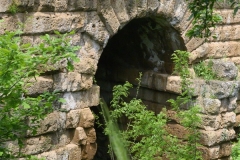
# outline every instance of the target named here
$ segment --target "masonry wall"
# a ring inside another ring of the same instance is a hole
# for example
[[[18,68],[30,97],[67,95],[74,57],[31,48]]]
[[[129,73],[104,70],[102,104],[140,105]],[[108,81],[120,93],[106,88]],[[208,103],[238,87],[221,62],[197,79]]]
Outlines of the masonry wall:
[[[20,10],[14,15],[9,12],[9,7],[13,4],[13,0],[1,0],[0,5],[0,19],[4,20],[0,25],[0,35],[8,30],[16,30],[21,22],[23,33],[22,37],[24,42],[29,42],[33,44],[39,43],[39,36],[47,33],[52,35],[53,31],[57,30],[63,33],[74,30],[77,32],[71,38],[72,44],[82,47],[77,53],[80,59],[80,63],[74,64],[75,68],[74,72],[67,72],[64,68],[64,63],[57,65],[54,74],[46,76],[40,76],[30,90],[32,94],[37,93],[41,93],[45,91],[60,90],[64,99],[66,99],[66,103],[55,107],[64,110],[64,112],[57,110],[50,114],[46,118],[41,124],[37,136],[29,138],[26,142],[26,146],[23,150],[24,153],[37,155],[49,159],[69,159],[73,160],[82,159],[93,159],[97,146],[95,129],[93,128],[94,118],[89,108],[98,105],[100,96],[99,87],[93,83],[93,78],[96,72],[99,59],[104,48],[108,44],[108,40],[129,22],[135,18],[152,17],[160,16],[167,20],[182,35],[185,44],[188,51],[192,52],[190,60],[193,63],[202,58],[206,59],[210,57],[214,59],[225,58],[223,59],[233,61],[236,65],[240,65],[240,47],[239,43],[240,35],[240,16],[239,12],[234,18],[232,15],[232,11],[226,3],[222,3],[216,6],[217,10],[223,17],[223,23],[218,25],[214,32],[218,34],[218,39],[210,39],[209,43],[201,39],[190,39],[185,36],[186,31],[191,26],[188,20],[190,14],[187,10],[187,5],[185,1],[173,0],[73,0],[18,0],[14,1]],[[199,84],[198,89],[198,95],[202,95],[202,86],[205,86],[209,92],[217,93],[218,89],[225,95],[214,98],[199,96],[199,103],[205,108],[212,104],[215,111],[205,110],[203,111],[206,118],[202,127],[203,143],[206,147],[207,159],[228,158],[231,148],[230,140],[235,137],[235,132],[233,129],[235,122],[240,123],[240,105],[238,105],[240,98],[237,97],[239,85],[236,81],[224,82],[214,81],[209,83],[198,80],[196,84]],[[168,91],[177,94],[179,86],[179,77],[168,76],[163,78],[166,82],[159,82],[159,80],[150,80],[147,71],[144,75],[147,87],[150,83],[156,82],[157,90]],[[17,145],[9,141],[9,147],[13,149],[17,149]],[[234,92],[225,92],[233,88]],[[177,131],[177,125],[172,127]],[[163,88],[158,85],[159,83],[163,84]],[[215,126],[217,122],[223,124]],[[207,105],[202,103],[208,101]],[[211,86],[218,86],[217,89]]]

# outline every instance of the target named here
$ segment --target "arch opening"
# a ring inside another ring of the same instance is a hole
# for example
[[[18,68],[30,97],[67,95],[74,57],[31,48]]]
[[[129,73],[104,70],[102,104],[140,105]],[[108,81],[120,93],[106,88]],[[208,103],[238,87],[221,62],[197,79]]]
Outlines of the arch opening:
[[[175,93],[165,92],[167,78],[173,71],[174,65],[171,59],[171,56],[175,50],[186,50],[184,42],[179,32],[173,28],[169,22],[162,17],[149,17],[147,18],[134,19],[130,22],[115,35],[110,39],[103,51],[98,63],[98,68],[95,77],[97,83],[100,87],[100,96],[109,104],[112,98],[112,89],[114,85],[121,84],[127,81],[137,86],[136,78],[139,78],[139,72],[143,73],[141,85],[139,92],[138,98],[142,99],[144,103],[148,106],[148,108],[158,113],[164,106],[168,105],[166,101],[171,98],[175,98],[177,96]],[[104,131],[96,126],[95,128],[97,135],[98,150],[95,157],[95,160],[100,159],[111,159],[107,155],[107,143],[106,145],[107,138],[100,132]],[[99,114],[99,107],[93,107],[92,109],[95,114]],[[134,97],[135,93],[134,89],[130,92],[130,97]]]

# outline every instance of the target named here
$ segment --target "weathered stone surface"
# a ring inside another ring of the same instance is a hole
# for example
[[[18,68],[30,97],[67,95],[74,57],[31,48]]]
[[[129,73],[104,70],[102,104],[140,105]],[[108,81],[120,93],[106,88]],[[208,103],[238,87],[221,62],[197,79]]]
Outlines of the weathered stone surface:
[[[27,90],[29,95],[38,94],[43,93],[47,91],[52,91],[53,87],[53,81],[51,76],[46,77],[46,76],[44,77],[36,77],[36,79],[32,79],[28,82],[30,83],[29,86],[26,87]]]
[[[99,103],[100,90],[99,86],[94,85],[93,87],[86,91],[76,92],[66,92],[63,94],[63,98],[67,101],[65,103],[61,105],[62,110],[63,109],[66,109],[68,111],[72,109],[87,108],[85,107],[97,106]]]
[[[209,157],[207,158],[212,159],[217,159],[219,156],[219,152],[220,146],[218,145],[214,146],[209,148]]]
[[[236,126],[236,127],[240,125],[240,114],[239,114],[237,115],[236,116],[236,124],[235,122],[234,126]]]
[[[56,74],[53,76],[54,84],[54,89],[58,91],[77,91],[84,90],[88,89],[92,87],[93,79],[93,77],[89,75],[77,73],[78,72],[70,72],[66,73],[60,73]]]
[[[46,136],[41,136],[30,138],[26,140],[26,145],[22,150],[22,152],[28,155],[38,154],[44,152],[45,152],[51,149],[52,143],[52,137],[48,135],[44,135]]]
[[[207,131],[213,131],[219,129],[221,126],[221,115],[217,115],[211,116],[213,115],[208,115],[200,114],[202,115],[198,115],[200,116],[202,121],[199,127],[202,128]]]
[[[197,105],[198,103],[200,107],[203,107],[202,110],[203,113],[215,115],[219,114],[220,110],[221,102],[219,99],[203,98],[201,98],[201,97],[197,99]]]
[[[222,128],[227,128],[233,126],[236,122],[236,114],[233,112],[228,112],[220,114],[222,115],[221,124]]]
[[[222,58],[223,56],[230,57],[239,56],[240,47],[238,43],[239,42],[232,41],[228,41],[230,42],[217,42],[205,43],[199,47],[191,53],[189,58],[190,62],[192,62],[204,57],[213,58]]]
[[[118,29],[120,26],[120,24],[116,15],[115,14],[115,13],[111,5],[111,4],[110,0],[100,0],[102,1],[98,1],[98,14],[102,17],[103,21],[106,26],[106,27],[111,35],[115,34],[118,30]]]
[[[82,159],[85,160],[85,159],[88,160],[93,159],[97,149],[97,144],[95,143],[88,143],[83,147],[82,152]]]
[[[131,19],[135,18],[137,14],[137,0],[127,0],[129,1],[125,1],[126,9],[128,14],[130,18]]]
[[[167,124],[167,127],[166,128],[169,133],[181,139],[183,139],[187,138],[188,133],[189,134],[187,130],[182,126],[178,124]]]
[[[97,0],[77,0],[79,1],[73,0],[71,0],[67,3],[69,3],[68,10],[73,11],[80,10],[89,11],[96,10],[97,8]]]
[[[67,145],[57,150],[56,149],[57,159],[60,160],[66,160],[64,159],[71,160],[82,160],[81,153],[81,148],[77,145],[73,144],[69,144]]]
[[[98,62],[96,60],[89,58],[81,58],[80,62],[76,63],[74,63],[74,71],[76,72],[83,73],[87,74],[94,75],[97,69],[97,63],[94,62]]]
[[[217,75],[218,78],[225,80],[235,80],[238,74],[238,69],[233,62],[221,60],[210,60],[205,63],[210,63],[212,64],[212,68],[213,72]]]
[[[219,154],[219,158],[222,157],[230,156],[231,154],[232,148],[232,144],[229,142],[225,143],[224,143],[220,145]]]
[[[89,108],[85,108],[81,110],[80,115],[80,119],[79,126],[85,128],[89,128],[94,126],[94,117],[90,109]]]
[[[88,128],[86,129],[85,129],[87,136],[87,142],[91,143],[95,143],[96,141],[97,136],[96,138],[96,132],[94,128]]]
[[[165,74],[161,74],[151,71],[146,71],[148,72],[144,72],[141,79],[141,86],[144,87],[155,89],[162,91],[166,91],[166,87],[168,83],[167,82],[168,78],[171,79],[171,78],[167,77],[169,76]],[[137,76],[139,72],[137,70],[136,74],[129,74],[128,77],[131,75],[135,75]],[[135,83],[136,83],[135,79],[137,78],[135,77],[133,78]],[[128,81],[131,83],[133,83],[133,81]],[[171,91],[171,88],[168,88],[168,90],[170,89]],[[170,87],[169,85],[168,87]]]
[[[234,81],[222,82],[224,81],[211,80],[213,81],[209,81],[209,86],[211,94],[215,97],[219,99],[225,98],[228,97],[232,97],[236,96],[238,92],[239,86],[238,82]]]
[[[38,12],[30,14],[26,17],[24,28],[24,30],[22,30],[26,33],[32,33],[30,34],[37,33],[41,33],[52,32],[56,30],[60,31],[61,32],[69,32],[72,30],[79,30],[84,28],[85,21],[86,21],[84,12],[76,13],[45,13]]]
[[[110,36],[110,35],[105,27],[103,23],[100,19],[97,13],[98,12],[88,12],[87,14],[86,12],[87,19],[87,23],[84,29],[92,38],[101,44],[106,45],[108,40]]]
[[[88,138],[83,128],[81,127],[77,127],[75,130],[73,138],[71,143],[78,145],[86,145],[87,141],[87,137]]]
[[[41,121],[40,122],[40,126],[37,130],[37,133],[36,134],[38,135],[51,132],[58,131],[56,130],[66,128],[65,125],[66,117],[66,113],[62,112],[59,112],[55,111],[49,114]],[[29,135],[33,134],[29,132],[28,132]],[[30,126],[32,125],[36,125],[34,124],[30,124]]]
[[[171,92],[178,93],[178,94],[181,93],[181,78],[178,76],[169,76],[167,79],[166,90]]]
[[[80,57],[80,61],[82,61],[81,59],[84,58],[88,58],[96,60],[93,62],[96,63],[99,59],[102,52],[102,47],[98,42],[88,35],[86,34],[82,34],[81,39],[81,41],[79,45],[81,46],[80,50],[77,54],[79,58]]]
[[[2,34],[6,31],[14,31],[20,28],[22,27],[19,27],[19,24],[23,23],[24,18],[24,14],[20,13],[13,16],[11,16],[7,14],[0,13],[0,19],[3,19],[4,21],[0,23],[0,34]]]
[[[235,138],[235,133],[234,129],[230,128],[232,129],[221,129],[214,131],[206,131],[202,130],[200,131],[201,133],[201,138],[200,143],[207,146],[212,146],[221,142],[228,141]]]
[[[111,4],[114,11],[117,17],[120,24],[123,25],[128,21],[129,21],[129,17],[127,13],[127,11],[125,7],[125,2],[124,0],[120,0],[116,1],[115,0],[111,0]]]
[[[79,109],[77,110],[70,110],[67,114],[66,124],[66,128],[76,128],[78,125],[80,117],[80,114],[81,110]]]
[[[237,97],[233,97],[229,98],[225,98],[221,100],[221,110],[220,108],[221,112],[230,111],[234,111],[236,109],[237,105],[236,101],[237,99]]]
[[[2,0],[1,3],[0,8],[0,12],[7,12],[8,11],[10,6],[11,6],[12,2],[12,0]]]

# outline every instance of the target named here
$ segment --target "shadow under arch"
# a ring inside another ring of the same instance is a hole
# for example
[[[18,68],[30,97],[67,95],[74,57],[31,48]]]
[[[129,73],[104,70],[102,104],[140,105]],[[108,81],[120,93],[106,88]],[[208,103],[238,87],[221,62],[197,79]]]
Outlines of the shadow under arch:
[[[126,80],[133,84],[137,85],[136,77],[137,79],[139,76],[139,72],[143,72],[143,78],[142,80],[138,98],[142,99],[149,109],[158,112],[163,108],[161,107],[168,105],[166,100],[178,96],[174,93],[166,92],[166,84],[167,78],[173,71],[174,65],[171,59],[171,56],[175,50],[187,50],[183,40],[183,39],[178,31],[172,27],[170,23],[164,17],[148,17],[146,18],[141,18],[132,20],[109,40],[103,51],[98,63],[98,68],[95,77],[97,83],[100,87],[101,91],[100,92],[101,97],[109,104],[112,98],[112,89],[114,85],[123,84]],[[107,154],[107,138],[100,132],[104,131],[96,126],[95,128],[97,135],[98,150],[95,157],[95,160],[106,160],[111,158]],[[99,107],[93,107],[92,109],[95,114],[99,114]],[[130,93],[130,97],[134,97],[136,92],[133,88]]]

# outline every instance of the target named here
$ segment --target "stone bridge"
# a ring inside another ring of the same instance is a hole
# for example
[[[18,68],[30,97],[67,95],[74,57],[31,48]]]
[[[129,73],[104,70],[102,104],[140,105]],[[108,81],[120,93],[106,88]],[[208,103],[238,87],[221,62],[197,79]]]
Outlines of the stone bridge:
[[[216,39],[210,38],[208,42],[195,38],[190,39],[184,35],[191,26],[190,13],[184,0],[14,0],[0,0],[0,17],[3,21],[0,27],[0,35],[9,30],[17,30],[20,23],[23,31],[22,42],[39,43],[41,35],[48,34],[53,35],[53,31],[57,30],[63,33],[75,30],[75,34],[70,38],[73,45],[81,46],[81,49],[77,52],[80,62],[76,64],[74,72],[68,72],[64,69],[64,65],[59,65],[53,75],[45,75],[37,78],[36,84],[29,89],[32,94],[41,93],[45,91],[60,90],[66,103],[55,107],[66,110],[65,112],[55,111],[49,115],[43,120],[36,136],[27,139],[23,152],[27,154],[36,155],[50,160],[76,160],[93,159],[95,154],[101,160],[105,159],[100,153],[96,153],[97,147],[101,146],[103,142],[96,143],[96,134],[94,126],[94,118],[92,111],[98,112],[99,98],[104,97],[108,102],[111,98],[112,86],[123,82],[127,80],[135,84],[135,79],[140,71],[143,72],[140,93],[140,97],[154,112],[159,112],[163,106],[170,106],[166,101],[180,93],[180,80],[178,76],[171,75],[173,68],[171,55],[175,49],[191,51],[190,62],[193,63],[201,59],[221,59],[225,70],[220,71],[225,75],[229,73],[228,64],[234,68],[240,64],[240,13],[233,17],[232,10],[226,1],[215,5],[216,10],[223,18],[223,22],[212,31],[217,35]],[[202,135],[202,143],[204,147],[204,159],[228,159],[231,151],[231,140],[235,138],[238,127],[234,127],[240,123],[240,109],[238,93],[239,85],[235,76],[225,81],[211,81],[207,82],[194,78],[196,97],[202,109],[203,124],[200,128]],[[185,133],[183,128],[178,123],[169,124],[170,132],[180,137]],[[18,7],[18,11],[15,15],[10,13],[9,8],[14,3]],[[16,150],[18,145],[9,141],[9,147]],[[227,62],[226,65],[222,60]]]

